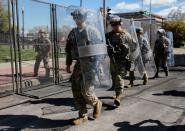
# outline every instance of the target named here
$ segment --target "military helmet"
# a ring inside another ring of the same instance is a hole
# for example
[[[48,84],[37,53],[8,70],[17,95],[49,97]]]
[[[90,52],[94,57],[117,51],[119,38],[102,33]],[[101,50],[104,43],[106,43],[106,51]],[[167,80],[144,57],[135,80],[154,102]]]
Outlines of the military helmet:
[[[116,24],[123,24],[121,22],[121,18],[117,15],[113,15],[109,18],[111,19],[109,20],[111,25]]]
[[[143,33],[143,28],[139,27],[137,28],[136,29],[136,33]]]
[[[157,32],[158,34],[165,35],[165,33],[166,33],[164,29],[160,28],[162,29],[158,29]]]
[[[39,29],[38,33],[40,34],[43,33],[48,33],[43,29]]]
[[[71,17],[72,15],[74,20],[76,20],[74,19],[81,20],[85,21],[87,17],[87,13],[84,9],[80,8],[81,9],[76,9],[71,13]]]

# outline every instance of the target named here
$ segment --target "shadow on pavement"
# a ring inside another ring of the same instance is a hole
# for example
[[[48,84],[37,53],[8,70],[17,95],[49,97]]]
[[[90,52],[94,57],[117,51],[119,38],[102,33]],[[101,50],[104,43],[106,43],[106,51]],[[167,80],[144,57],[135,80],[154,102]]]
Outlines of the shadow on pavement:
[[[41,129],[56,128],[60,127],[71,126],[72,124],[72,119],[68,120],[53,120],[45,118],[43,118],[31,115],[0,115],[0,126],[5,127],[7,128],[4,130],[19,130],[27,128],[34,129]],[[3,130],[5,129],[0,128]]]
[[[109,96],[101,96],[97,98],[101,99],[113,99],[113,97]]]
[[[145,120],[138,123],[131,125],[133,124],[129,124],[131,123],[127,121],[115,123],[114,126],[119,127],[117,130],[118,131],[185,131],[185,125],[179,125],[167,126],[163,124],[158,120],[154,120],[150,119],[149,120]],[[148,124],[152,124],[153,125],[148,125]]]
[[[185,97],[185,91],[169,90],[171,91],[165,91],[162,93],[158,93],[152,95],[160,96],[164,95],[169,96],[184,97]]]
[[[69,106],[74,107],[74,99],[72,98],[46,98],[44,99],[31,101],[28,103],[33,104],[38,104],[45,103],[57,106]]]

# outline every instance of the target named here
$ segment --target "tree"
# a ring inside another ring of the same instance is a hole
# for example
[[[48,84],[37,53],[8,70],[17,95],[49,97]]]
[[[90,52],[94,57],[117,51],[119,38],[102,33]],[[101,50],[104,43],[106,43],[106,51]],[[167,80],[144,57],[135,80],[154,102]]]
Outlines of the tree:
[[[6,6],[2,5],[5,4],[4,1],[0,1],[0,33],[4,33],[8,32],[9,28],[9,24],[8,13],[8,8],[7,10]]]
[[[177,48],[185,45],[185,36],[184,38],[185,34],[185,23],[183,21],[177,20],[171,20],[173,21],[168,21],[164,23],[164,29],[167,30],[171,31],[173,32],[174,42],[174,47],[178,47]]]

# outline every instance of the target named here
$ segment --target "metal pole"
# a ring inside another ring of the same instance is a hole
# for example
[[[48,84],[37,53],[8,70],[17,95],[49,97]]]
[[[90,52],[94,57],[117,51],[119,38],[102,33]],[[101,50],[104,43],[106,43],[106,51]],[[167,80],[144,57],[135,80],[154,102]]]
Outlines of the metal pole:
[[[59,47],[57,43],[58,41],[57,37],[58,39],[57,34],[58,30],[57,29],[57,16],[56,7],[56,3],[54,6],[54,24],[55,28],[54,32],[55,34],[55,40],[56,54],[56,73],[57,79],[56,84],[59,84],[59,80],[60,82],[59,77],[59,48],[57,47]]]
[[[82,0],[80,0],[80,7],[82,7]]]
[[[22,7],[22,47],[24,50],[24,7]]]
[[[151,4],[152,0],[150,0],[150,16],[151,18],[151,13],[152,11],[151,12],[152,8],[152,2]]]
[[[57,45],[56,41],[57,41],[56,35],[56,31],[57,27],[56,28],[57,24],[56,26],[57,22],[56,24],[56,18],[55,20],[56,16],[56,7],[53,3],[52,6],[52,20],[53,26],[52,24],[53,28],[52,26],[53,30],[53,37],[54,51],[54,57],[55,61],[54,59],[55,65],[54,69],[55,68],[54,72],[55,70],[55,83],[56,85],[59,84],[58,68],[58,48],[56,47]]]
[[[12,0],[11,1],[12,9],[11,7],[12,13],[12,35],[13,47],[14,51],[13,49],[14,55],[15,64],[14,62],[15,66],[15,74],[13,74],[15,78],[15,80],[16,88],[15,93],[18,93],[18,71],[17,56],[17,52],[16,37],[16,33],[15,35],[16,30],[15,27],[16,29],[15,23],[16,25],[15,18],[15,6],[14,2],[16,1]]]
[[[103,0],[103,12],[104,24],[104,28],[106,32],[106,4],[105,0]]]
[[[143,10],[144,6],[143,0],[142,1],[142,12],[144,9]]]
[[[22,93],[22,67],[21,52],[20,45],[20,41],[19,37],[20,39],[19,25],[19,15],[18,4],[18,0],[16,0],[16,9],[17,23],[17,42],[18,52],[19,66],[19,79],[20,85],[19,83],[20,89],[20,93]]]
[[[9,28],[9,35],[10,39],[9,37],[10,50],[11,60],[11,64],[12,78],[13,92],[15,92],[15,86],[14,82],[15,80],[14,75],[14,71],[13,60],[14,62],[13,55],[13,50],[12,43],[13,45],[12,40],[12,34],[11,30],[12,32],[11,22],[11,18],[9,17],[11,17],[10,13],[11,15],[10,11],[11,13],[10,4],[10,0],[8,0],[8,14]]]
[[[151,33],[152,33],[151,29],[152,27],[152,23],[151,18],[152,20],[152,13],[151,15],[152,11],[152,0],[150,0],[150,45],[152,41],[151,39],[152,35]]]
[[[51,44],[52,50],[51,49],[52,59],[52,65],[53,69],[52,67],[52,74],[55,82],[55,79],[56,81],[54,66],[55,68],[54,54],[54,46],[53,42],[54,44],[53,31],[54,33],[53,28],[53,12],[52,14],[53,10],[53,7],[51,3],[50,6],[50,16],[51,28],[51,32],[50,36],[51,38],[50,37],[51,41],[52,46]]]

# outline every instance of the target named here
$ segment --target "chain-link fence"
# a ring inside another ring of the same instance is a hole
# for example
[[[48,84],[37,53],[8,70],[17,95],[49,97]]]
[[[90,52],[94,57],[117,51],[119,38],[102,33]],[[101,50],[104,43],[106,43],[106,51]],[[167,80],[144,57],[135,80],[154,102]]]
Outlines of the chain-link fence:
[[[52,84],[58,84],[65,79],[69,79],[70,75],[66,73],[65,68],[65,50],[64,50],[68,33],[70,29],[65,26],[66,14],[66,7],[64,7],[40,1],[32,0],[4,0],[0,2],[0,9],[2,6],[3,10],[2,14],[0,17],[0,27],[4,27],[0,29],[0,86],[2,94],[7,91],[13,91],[17,93],[22,93],[28,89],[27,87],[33,87],[40,86],[45,87]]]

